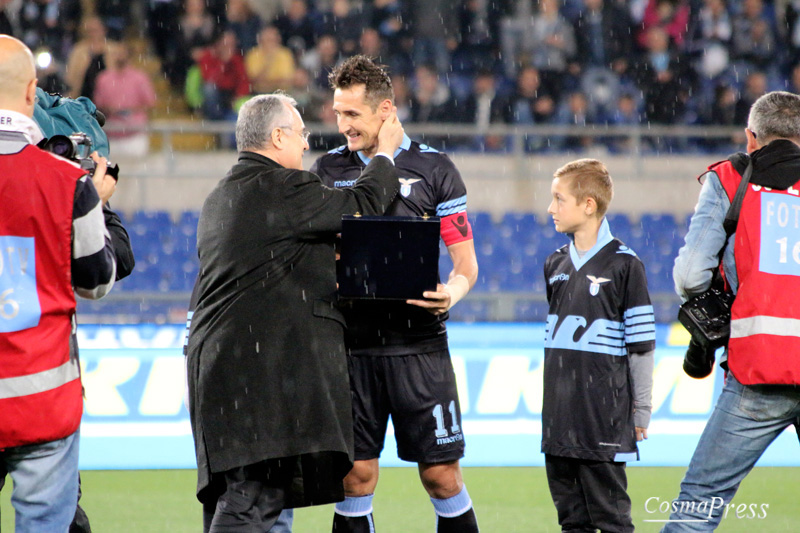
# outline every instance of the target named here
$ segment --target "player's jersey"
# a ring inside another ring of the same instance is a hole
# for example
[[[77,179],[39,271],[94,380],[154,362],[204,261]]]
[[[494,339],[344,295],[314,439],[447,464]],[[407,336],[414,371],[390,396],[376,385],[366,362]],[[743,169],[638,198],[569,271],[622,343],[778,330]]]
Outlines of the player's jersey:
[[[647,287],[644,266],[632,250],[611,235],[608,224],[604,219],[595,246],[580,259],[573,244],[566,245],[549,256],[544,268],[549,306],[545,337],[544,384],[542,418],[542,452],[559,456],[604,461],[636,459],[637,453],[633,414],[633,394],[627,354],[651,351],[655,346],[655,321]]]
[[[389,216],[442,216],[442,234],[447,239],[448,231],[457,238],[471,238],[471,231],[466,216],[466,187],[456,167],[446,155],[426,145],[412,141],[406,136],[394,159],[401,187],[398,195],[386,213]],[[342,310],[347,320],[346,345],[353,355],[403,355],[423,353],[445,349],[447,345],[445,323],[448,313],[436,316],[423,309],[400,302],[358,300],[345,304]],[[352,152],[345,145],[320,157],[310,170],[319,175],[327,186],[339,188],[352,186],[370,159],[359,152]]]

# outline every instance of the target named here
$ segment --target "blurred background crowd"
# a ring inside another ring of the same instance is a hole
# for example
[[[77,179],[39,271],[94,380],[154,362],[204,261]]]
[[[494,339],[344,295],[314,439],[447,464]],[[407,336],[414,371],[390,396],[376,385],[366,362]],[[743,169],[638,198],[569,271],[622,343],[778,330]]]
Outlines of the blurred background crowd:
[[[19,37],[39,53],[42,85],[52,91],[93,98],[101,108],[123,108],[121,101],[134,99],[133,109],[123,109],[116,119],[133,124],[145,120],[142,113],[154,105],[151,90],[133,91],[148,84],[131,64],[131,56],[155,58],[159,67],[148,72],[152,81],[161,76],[194,113],[210,120],[234,119],[238,104],[249,95],[283,89],[297,99],[308,122],[334,123],[326,74],[342,59],[358,52],[374,56],[390,67],[402,121],[410,123],[597,125],[666,124],[744,125],[751,102],[768,90],[800,91],[800,0],[297,0],[0,0],[0,31]],[[528,151],[580,150],[595,141],[589,138],[531,139],[526,146]],[[503,139],[490,137],[464,147],[500,151],[508,149]],[[709,148],[705,144],[678,144],[677,149]]]

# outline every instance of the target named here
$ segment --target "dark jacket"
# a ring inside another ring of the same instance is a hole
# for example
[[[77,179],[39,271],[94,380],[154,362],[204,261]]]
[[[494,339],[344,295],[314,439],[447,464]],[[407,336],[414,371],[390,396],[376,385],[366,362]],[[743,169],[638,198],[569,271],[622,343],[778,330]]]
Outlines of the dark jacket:
[[[198,464],[198,499],[205,502],[219,489],[217,473],[269,459],[285,458],[296,463],[296,477],[286,507],[328,503],[343,498],[342,479],[352,466],[353,440],[348,371],[343,339],[344,318],[332,302],[336,292],[334,238],[341,228],[342,214],[382,214],[392,201],[399,187],[394,166],[384,157],[375,157],[352,189],[329,189],[311,172],[286,169],[264,156],[242,151],[236,164],[205,201],[198,225],[198,250],[201,274],[197,286],[197,305],[192,318],[188,344],[188,375],[191,417]]]

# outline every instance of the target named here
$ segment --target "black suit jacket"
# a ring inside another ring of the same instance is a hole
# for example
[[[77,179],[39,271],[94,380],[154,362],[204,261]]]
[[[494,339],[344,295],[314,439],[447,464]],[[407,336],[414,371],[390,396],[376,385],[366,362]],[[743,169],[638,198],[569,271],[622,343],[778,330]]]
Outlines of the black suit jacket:
[[[352,466],[353,440],[348,371],[343,339],[344,319],[333,303],[336,289],[334,238],[341,228],[342,214],[383,214],[399,188],[394,166],[384,157],[374,157],[352,189],[328,189],[314,173],[284,168],[266,157],[242,151],[236,164],[205,201],[198,224],[198,249],[200,269],[187,353],[191,416],[198,463],[198,498],[202,501],[218,489],[216,473],[278,457],[296,461],[296,482],[289,498],[288,507],[327,503],[343,498],[341,480]]]

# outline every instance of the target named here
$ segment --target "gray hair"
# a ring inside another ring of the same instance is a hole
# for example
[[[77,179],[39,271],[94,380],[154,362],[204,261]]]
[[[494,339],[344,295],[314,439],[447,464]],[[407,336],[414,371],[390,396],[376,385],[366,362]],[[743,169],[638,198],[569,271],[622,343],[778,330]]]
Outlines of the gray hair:
[[[782,91],[774,91],[759,97],[751,107],[748,119],[748,129],[756,135],[761,146],[776,139],[800,139],[800,95]]]
[[[241,106],[238,116],[235,134],[238,151],[264,149],[271,132],[278,127],[285,127],[292,124],[292,112],[285,104],[295,108],[297,104],[296,99],[281,93],[276,93],[255,96]]]

